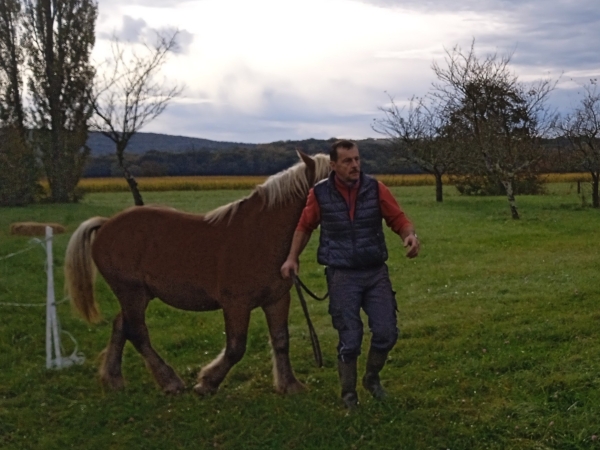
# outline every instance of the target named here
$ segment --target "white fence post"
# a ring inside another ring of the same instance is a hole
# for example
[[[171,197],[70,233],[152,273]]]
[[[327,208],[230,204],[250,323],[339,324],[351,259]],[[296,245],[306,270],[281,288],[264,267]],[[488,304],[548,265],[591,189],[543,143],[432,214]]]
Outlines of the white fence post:
[[[52,309],[55,303],[54,294],[54,287],[52,271],[52,245],[51,247],[52,239],[52,227],[46,227],[46,239],[44,243],[44,247],[46,251],[47,277],[47,290],[46,313],[46,368],[50,369],[53,363],[52,358]]]
[[[72,355],[68,357],[62,357],[60,339],[60,327],[56,310],[53,269],[53,252],[52,247],[53,231],[51,227],[47,225],[45,242],[46,256],[47,288],[46,332],[46,365],[47,369],[54,368],[58,369],[69,366],[75,363],[82,364],[85,358],[77,353],[77,346]]]

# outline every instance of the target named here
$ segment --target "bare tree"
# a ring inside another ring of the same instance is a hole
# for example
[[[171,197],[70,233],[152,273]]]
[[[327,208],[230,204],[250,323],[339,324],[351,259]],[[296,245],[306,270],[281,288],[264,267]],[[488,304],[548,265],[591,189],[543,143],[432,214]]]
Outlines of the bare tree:
[[[461,169],[470,172],[482,170],[497,178],[504,186],[513,219],[518,219],[519,215],[514,195],[515,181],[518,175],[534,169],[543,156],[541,140],[555,125],[556,115],[551,112],[547,105],[547,99],[557,83],[550,80],[542,80],[528,84],[519,82],[517,76],[511,72],[509,66],[511,55],[500,56],[492,54],[480,59],[476,54],[473,41],[469,50],[465,52],[458,46],[446,52],[445,66],[434,63],[432,67],[438,81],[434,83],[432,94],[443,107],[456,136],[461,136],[463,150],[469,156],[461,158],[462,163],[469,162],[470,166]]]
[[[107,61],[103,74],[98,78],[90,95],[95,113],[91,121],[91,128],[100,132],[114,142],[118,161],[134,197],[135,205],[144,205],[143,200],[138,188],[137,182],[129,170],[125,160],[125,151],[132,137],[146,125],[162,113],[170,101],[181,94],[182,86],[175,84],[169,84],[157,79],[158,74],[166,62],[169,54],[177,48],[178,30],[167,36],[157,33],[155,45],[143,44],[143,52],[138,52],[134,49],[129,49],[115,37],[112,42],[112,58]]]
[[[428,99],[415,97],[411,98],[407,109],[398,106],[390,96],[390,106],[378,108],[384,113],[384,117],[380,119],[375,119],[372,125],[373,130],[386,136],[402,160],[407,161],[417,166],[427,173],[433,174],[436,182],[436,202],[443,202],[443,184],[442,177],[452,169],[454,164],[455,142],[451,133],[451,128],[447,126],[447,119],[440,105]]]
[[[29,70],[28,87],[32,99],[31,120],[33,125],[35,146],[40,150],[44,167],[51,191],[51,199],[56,202],[72,202],[77,200],[76,188],[89,152],[86,145],[89,119],[92,112],[87,93],[94,77],[94,69],[90,62],[90,55],[95,43],[95,24],[97,16],[97,3],[93,0],[25,0],[25,46],[27,53],[27,65]]]
[[[582,168],[590,173],[592,178],[592,205],[595,209],[600,207],[599,185],[600,179],[600,92],[597,79],[591,79],[590,82],[583,87],[584,91],[583,97],[579,105],[572,114],[567,115],[560,123],[559,128],[565,138],[566,137],[575,153],[578,163]]]

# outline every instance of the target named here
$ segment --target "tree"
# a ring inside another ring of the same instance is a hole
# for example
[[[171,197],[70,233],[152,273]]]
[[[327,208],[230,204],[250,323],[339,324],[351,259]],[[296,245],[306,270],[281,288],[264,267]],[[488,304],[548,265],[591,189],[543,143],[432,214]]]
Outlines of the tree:
[[[27,63],[29,70],[28,86],[32,99],[31,115],[34,131],[33,140],[40,153],[51,193],[51,200],[55,202],[71,202],[77,200],[76,187],[82,172],[89,150],[86,146],[89,119],[93,111],[87,93],[93,81],[95,71],[90,63],[90,55],[95,42],[95,24],[97,16],[97,4],[92,0],[25,0],[25,21],[26,35],[25,46],[28,54]]]
[[[444,112],[455,136],[460,139],[462,152],[458,169],[468,173],[484,172],[500,181],[505,189],[513,219],[518,219],[519,215],[514,195],[515,181],[519,175],[535,169],[543,155],[541,140],[555,126],[556,116],[547,107],[547,99],[557,83],[550,80],[542,80],[529,84],[521,83],[509,68],[511,55],[499,56],[495,54],[480,58],[476,55],[473,41],[469,51],[464,52],[457,46],[446,52],[445,66],[434,63],[432,67],[437,79],[433,86],[433,95],[444,108]]]
[[[374,120],[372,127],[375,131],[388,137],[390,143],[402,160],[415,164],[424,171],[434,175],[436,183],[436,202],[443,202],[443,175],[449,172],[454,166],[455,144],[451,131],[446,122],[447,118],[443,113],[443,109],[436,103],[428,99],[413,97],[410,101],[408,109],[400,108],[390,97],[390,106],[378,108],[385,114],[384,118]]]
[[[36,160],[33,152],[27,142],[22,138],[22,134],[14,127],[8,126],[4,126],[0,128],[0,206],[22,206],[34,202],[38,196],[41,186],[38,184]]]
[[[23,48],[21,44],[22,30],[22,18],[21,3],[17,0],[0,0],[0,205],[20,205],[32,203],[36,196],[38,172],[34,153],[26,138],[25,119],[22,97],[22,75],[24,59]]]
[[[600,207],[599,185],[600,179],[600,92],[597,79],[591,79],[590,82],[583,87],[584,93],[581,102],[574,112],[566,116],[559,125],[559,129],[568,140],[576,156],[577,161],[580,166],[591,174],[592,180],[592,205],[595,209]]]
[[[115,143],[117,159],[132,192],[136,206],[144,204],[136,180],[128,168],[125,157],[125,151],[131,138],[146,125],[160,115],[171,100],[181,94],[183,87],[176,85],[169,85],[155,78],[164,65],[170,52],[176,49],[178,30],[168,36],[157,34],[157,40],[153,47],[145,43],[142,55],[132,49],[129,53],[116,37],[112,40],[112,58],[107,61],[107,65],[103,75],[96,80],[93,91],[89,93],[95,113],[91,122],[92,128],[102,133]]]
[[[0,118],[3,124],[15,127],[25,136],[25,131],[24,127],[25,121],[22,98],[22,72],[24,57],[20,40],[22,20],[21,3],[17,0],[0,0],[0,70],[2,74],[2,97],[0,101]]]

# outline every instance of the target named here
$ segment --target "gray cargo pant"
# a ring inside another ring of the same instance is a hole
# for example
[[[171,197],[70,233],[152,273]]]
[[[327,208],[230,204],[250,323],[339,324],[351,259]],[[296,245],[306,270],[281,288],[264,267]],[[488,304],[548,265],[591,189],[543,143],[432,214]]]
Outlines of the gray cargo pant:
[[[366,269],[353,269],[327,268],[327,278],[330,301],[329,308],[333,326],[338,332],[339,336],[338,351],[338,358],[345,362],[355,359],[360,355],[363,335],[363,324],[360,314],[361,307],[365,312],[368,318],[368,324],[372,334],[371,343],[371,348],[379,352],[388,352],[395,344],[398,338],[397,317],[396,318],[397,306],[394,292],[391,285],[387,265],[383,265],[378,267]]]

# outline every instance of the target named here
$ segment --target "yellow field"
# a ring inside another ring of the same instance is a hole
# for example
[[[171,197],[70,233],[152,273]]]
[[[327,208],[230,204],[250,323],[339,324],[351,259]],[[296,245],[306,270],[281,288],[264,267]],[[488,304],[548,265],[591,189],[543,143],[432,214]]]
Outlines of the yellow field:
[[[376,175],[376,178],[387,186],[391,187],[400,186],[420,186],[435,185],[435,179],[433,175],[427,174],[409,174],[407,175]],[[443,176],[443,183],[450,184],[450,180],[448,176]]]
[[[267,176],[190,176],[188,177],[141,177],[136,179],[141,191],[202,190],[237,189],[251,189],[266,180]],[[81,179],[78,186],[86,193],[99,192],[125,192],[129,190],[127,183],[123,178],[88,178]],[[378,179],[388,186],[412,186],[435,185],[434,175],[422,174],[415,174],[413,175],[375,175]],[[583,173],[570,173],[566,174],[541,174],[542,181],[546,183],[565,182],[591,181],[591,175]],[[445,184],[450,184],[449,178],[445,176],[443,180]]]
[[[231,189],[253,189],[256,185],[265,182],[266,176],[189,176],[185,177],[145,177],[135,178],[141,191],[169,191],[208,190]],[[127,182],[122,178],[88,178],[81,179],[78,185],[84,192],[117,192],[130,191]]]
[[[415,175],[376,175],[376,178],[388,186],[410,186],[435,185],[435,179],[433,175],[425,174],[419,174]],[[567,173],[563,174],[553,173],[551,174],[541,174],[540,176],[542,183],[559,183],[564,182],[568,183],[581,182],[591,182],[591,175],[588,173]],[[443,184],[453,184],[451,179],[447,176],[443,176]]]
[[[581,182],[592,182],[591,173],[570,173],[562,174],[552,173],[550,174],[542,174],[541,178],[544,183],[557,183],[564,182],[568,183]]]

